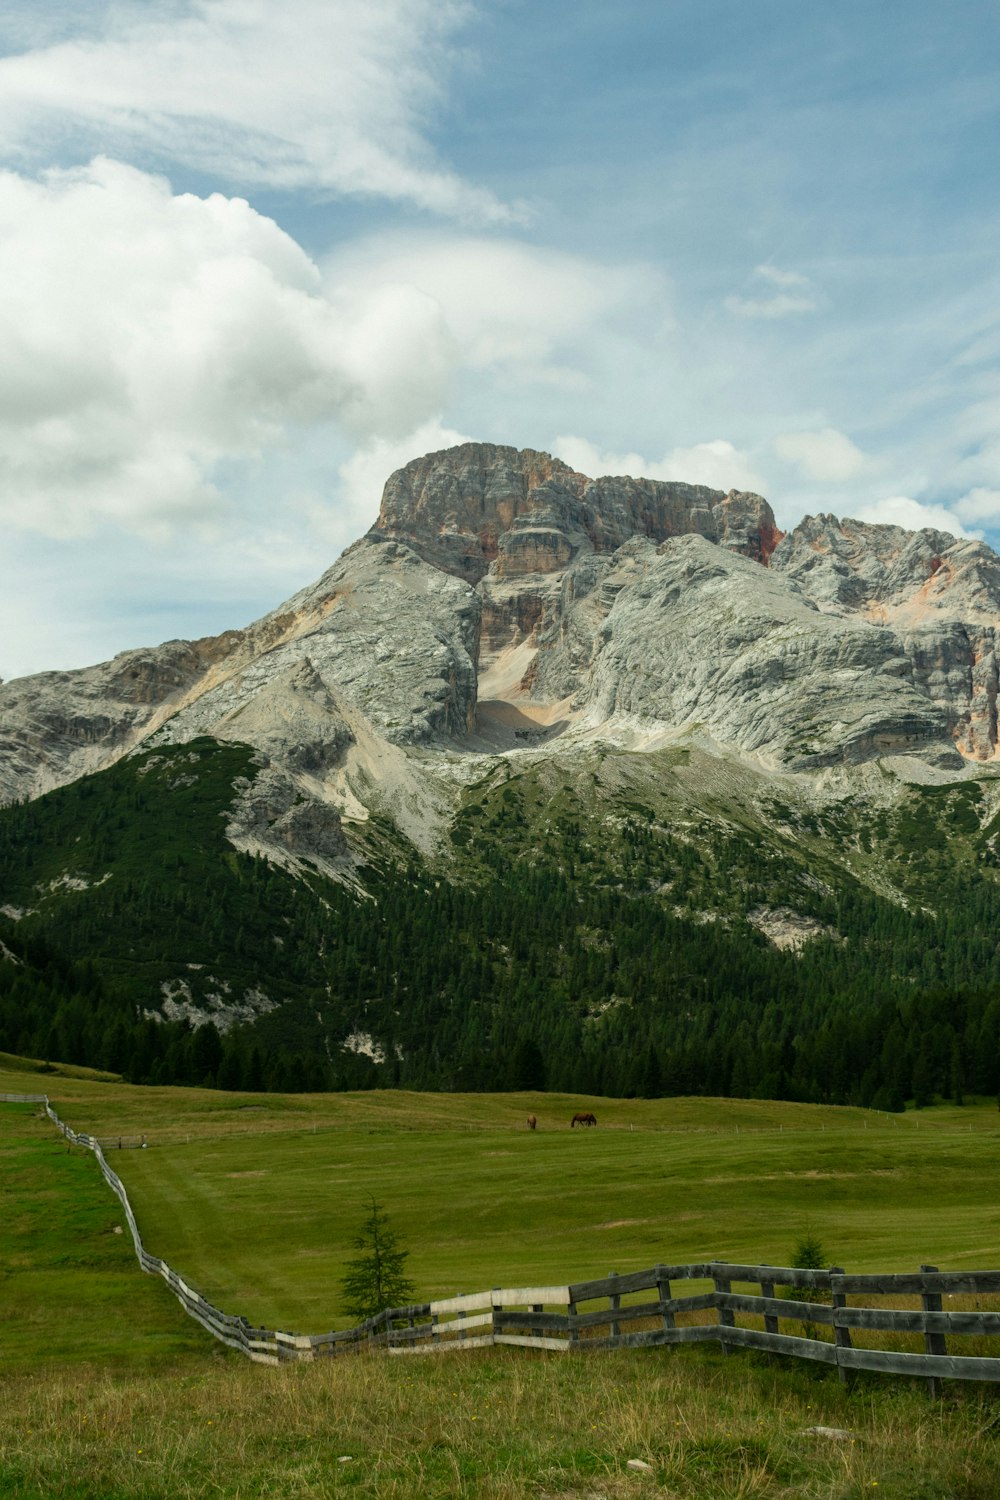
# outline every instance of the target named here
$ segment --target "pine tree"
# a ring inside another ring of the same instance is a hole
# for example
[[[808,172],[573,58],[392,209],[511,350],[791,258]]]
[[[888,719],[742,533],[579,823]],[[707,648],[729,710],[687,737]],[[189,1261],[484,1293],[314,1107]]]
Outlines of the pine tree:
[[[410,1252],[402,1247],[397,1235],[391,1228],[384,1208],[372,1196],[368,1215],[351,1244],[362,1253],[347,1262],[346,1272],[340,1283],[346,1312],[360,1322],[387,1308],[406,1305],[412,1297],[414,1286],[404,1275],[404,1266]]]

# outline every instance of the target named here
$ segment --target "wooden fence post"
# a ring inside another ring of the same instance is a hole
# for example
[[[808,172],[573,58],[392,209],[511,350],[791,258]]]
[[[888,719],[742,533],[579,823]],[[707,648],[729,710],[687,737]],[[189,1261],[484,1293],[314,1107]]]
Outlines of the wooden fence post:
[[[620,1309],[621,1301],[620,1293],[612,1292],[609,1297],[610,1310],[613,1314]],[[620,1337],[620,1323],[615,1317],[610,1320],[611,1339],[617,1339]],[[613,1271],[609,1273],[609,1278],[613,1278],[617,1276],[617,1272]]]
[[[577,1305],[574,1301],[570,1300],[567,1305],[568,1336],[570,1345],[574,1345],[578,1343],[579,1339],[579,1331],[576,1325]]]
[[[852,1347],[850,1328],[838,1326],[835,1322],[835,1342],[838,1349]],[[832,1291],[832,1306],[834,1311],[846,1307],[847,1303],[846,1295],[841,1292]],[[850,1381],[850,1370],[844,1365],[840,1364],[838,1355],[838,1374],[841,1384],[848,1385]],[[830,1276],[845,1274],[842,1267],[830,1267]]]
[[[769,1334],[779,1334],[779,1320],[776,1314],[765,1312],[764,1317],[765,1332]],[[775,1299],[775,1281],[762,1278],[760,1284],[762,1298]]]
[[[946,1355],[947,1350],[946,1336],[942,1333],[925,1330],[924,1336],[925,1352],[930,1355]],[[922,1306],[925,1313],[941,1312],[943,1308],[941,1293],[924,1290],[922,1294]],[[937,1376],[928,1376],[928,1391],[931,1399],[937,1399],[940,1394],[940,1383]],[[937,1273],[939,1268],[932,1265],[921,1265],[921,1274]]]
[[[671,1281],[660,1274],[661,1267],[657,1267],[657,1282],[656,1280],[658,1298],[661,1304],[670,1301],[672,1296]],[[672,1310],[661,1310],[663,1331],[673,1330],[676,1326],[676,1318]]]
[[[735,1315],[732,1309],[717,1306],[718,1323],[720,1328],[720,1345],[726,1355],[733,1353],[733,1348],[721,1330],[735,1326]],[[713,1279],[716,1295],[731,1293],[731,1280],[716,1275]]]
[[[542,1337],[543,1330],[539,1327],[532,1327],[530,1331],[533,1337]],[[543,1311],[543,1304],[531,1304],[531,1312],[540,1313]]]

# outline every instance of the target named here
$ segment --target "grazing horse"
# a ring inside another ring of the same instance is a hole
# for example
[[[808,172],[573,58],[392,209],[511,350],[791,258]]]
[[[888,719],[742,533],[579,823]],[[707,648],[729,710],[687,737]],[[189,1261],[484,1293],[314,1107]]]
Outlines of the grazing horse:
[[[591,1112],[578,1112],[571,1118],[571,1129],[578,1125],[589,1127],[597,1125],[596,1116]]]
[[[534,1131],[537,1126],[537,1118],[534,1114],[530,1114],[526,1121],[528,1129]]]

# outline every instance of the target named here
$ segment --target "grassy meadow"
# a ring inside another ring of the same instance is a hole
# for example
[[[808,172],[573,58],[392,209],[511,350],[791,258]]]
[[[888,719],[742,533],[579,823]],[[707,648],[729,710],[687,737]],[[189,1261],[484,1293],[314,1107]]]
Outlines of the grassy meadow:
[[[952,1269],[1000,1265],[1000,1115],[995,1104],[888,1115],[843,1108],[711,1099],[610,1100],[551,1095],[419,1095],[402,1092],[276,1096],[133,1087],[50,1076],[47,1088],[62,1119],[107,1141],[144,1135],[150,1149],[115,1153],[112,1162],[128,1187],[146,1247],[169,1262],[219,1306],[269,1326],[313,1333],[347,1325],[337,1286],[369,1193],[382,1202],[412,1255],[407,1267],[421,1299],[500,1286],[566,1283],[661,1263],[716,1259],[785,1264],[805,1232],[820,1240],[831,1262],[858,1271],[915,1269],[924,1262]],[[569,1119],[580,1107],[595,1111],[598,1128],[570,1130]],[[529,1111],[539,1118],[535,1133],[524,1127]]]
[[[844,1391],[834,1377],[806,1366],[702,1348],[570,1357],[505,1350],[398,1360],[376,1355],[270,1371],[225,1352],[184,1315],[163,1284],[138,1272],[119,1210],[88,1152],[70,1150],[33,1106],[0,1105],[0,1496],[29,1497],[360,1496],[531,1496],[578,1500],[631,1495],[827,1500],[878,1494],[902,1500],[987,1500],[1000,1494],[1000,1389],[950,1385],[935,1403],[919,1385],[870,1377]],[[336,1284],[369,1191],[383,1201],[412,1252],[409,1269],[421,1297],[531,1281],[560,1282],[671,1260],[720,1256],[783,1263],[804,1231],[821,1239],[830,1259],[853,1269],[906,1269],[930,1260],[946,1268],[1000,1265],[1000,1113],[984,1104],[897,1116],[752,1101],[563,1099],[557,1096],[412,1095],[232,1096],[211,1091],[133,1088],[70,1069],[32,1075],[0,1060],[0,1091],[48,1092],[64,1120],[107,1139],[146,1134],[149,1150],[114,1153],[148,1245],[228,1310],[304,1332],[341,1325]],[[598,1114],[598,1130],[570,1132],[569,1116],[584,1105]],[[844,1428],[843,1441],[808,1433],[812,1426]],[[540,1117],[536,1133],[524,1129],[529,1109]]]

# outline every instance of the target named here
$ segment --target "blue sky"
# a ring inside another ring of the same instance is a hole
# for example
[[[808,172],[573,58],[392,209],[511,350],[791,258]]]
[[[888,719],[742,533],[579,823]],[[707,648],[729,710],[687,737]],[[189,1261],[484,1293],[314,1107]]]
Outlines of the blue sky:
[[[416,455],[469,437],[551,450],[588,473],[625,472],[760,491],[786,527],[815,510],[996,537],[1000,531],[1000,90],[1000,7],[995,0],[806,6],[799,0],[574,0],[172,0],[12,4],[0,16],[0,503],[5,539],[0,594],[0,677],[87,664],[126,648],[245,624],[322,571],[374,519],[387,473]]]

